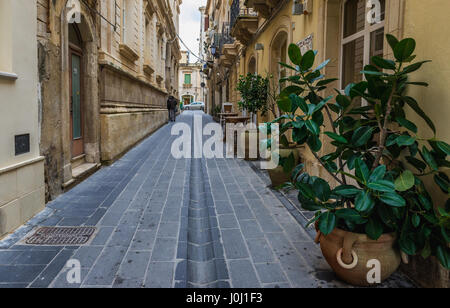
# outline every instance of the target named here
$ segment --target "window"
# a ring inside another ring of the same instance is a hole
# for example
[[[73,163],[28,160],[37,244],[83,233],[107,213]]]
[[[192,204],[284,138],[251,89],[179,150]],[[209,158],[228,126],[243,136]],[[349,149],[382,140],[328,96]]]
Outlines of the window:
[[[150,39],[151,31],[151,25],[149,20],[146,16],[145,20],[145,24],[144,45],[144,60],[145,64],[150,64],[151,62],[151,38]]]
[[[131,42],[132,36],[131,32],[133,28],[132,24],[133,20],[133,18],[131,18],[133,11],[134,5],[133,7],[134,1],[135,0],[122,0],[122,21],[121,19],[122,27],[122,34],[121,32],[122,39],[122,43],[125,44],[131,44]]]
[[[189,85],[191,84],[191,74],[185,74],[184,77],[184,84]]]
[[[367,0],[346,0],[343,6],[343,25],[341,73],[342,88],[350,83],[362,81],[363,75],[360,73],[366,65],[370,64],[373,56],[383,56],[384,38],[385,12],[386,0],[379,0],[381,5],[380,10],[381,16],[379,23],[370,23],[367,17],[372,9],[377,7],[370,8],[366,8]]]

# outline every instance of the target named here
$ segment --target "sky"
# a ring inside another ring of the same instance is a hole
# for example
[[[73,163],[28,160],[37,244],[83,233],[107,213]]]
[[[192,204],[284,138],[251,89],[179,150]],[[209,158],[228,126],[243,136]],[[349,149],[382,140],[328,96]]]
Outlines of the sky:
[[[197,40],[200,34],[200,16],[199,7],[206,5],[207,0],[183,0],[181,7],[180,24],[180,35],[182,39],[186,44],[194,53],[198,55],[199,49],[199,43]],[[192,62],[196,62],[196,58],[191,55],[190,60]],[[181,46],[182,50],[187,50],[182,43]]]

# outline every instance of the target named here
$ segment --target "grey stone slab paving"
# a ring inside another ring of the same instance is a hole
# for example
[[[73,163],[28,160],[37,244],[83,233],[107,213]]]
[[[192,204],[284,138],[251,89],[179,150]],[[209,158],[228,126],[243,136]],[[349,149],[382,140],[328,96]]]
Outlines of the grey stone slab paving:
[[[232,287],[237,288],[260,288],[261,286],[258,278],[257,278],[255,270],[251,261],[249,260],[230,260],[229,264]]]
[[[257,264],[255,265],[256,269],[261,281],[263,284],[276,283],[284,283],[288,285],[287,279],[279,263],[260,263],[262,264]]]
[[[48,204],[46,208],[14,233],[0,242],[0,287],[128,288],[153,287],[254,287],[275,288],[298,287],[348,287],[338,281],[321,255],[319,247],[313,243],[314,230],[303,228],[310,214],[300,211],[292,196],[271,190],[268,186],[268,177],[254,165],[239,159],[174,159],[170,153],[172,142],[177,137],[170,134],[171,124],[163,127],[131,150],[111,166],[105,167],[77,186]],[[18,242],[37,226],[96,226],[98,230],[91,242],[83,247],[42,247],[22,245]],[[77,259],[81,266],[81,283],[67,283],[68,259]],[[412,287],[402,275],[396,274],[385,286]],[[178,119],[193,127],[193,115],[202,113],[186,112]],[[203,116],[203,125],[212,121],[210,117]]]
[[[151,262],[148,267],[147,276],[145,282],[145,287],[154,288],[169,288],[173,286],[173,281],[175,262]]]

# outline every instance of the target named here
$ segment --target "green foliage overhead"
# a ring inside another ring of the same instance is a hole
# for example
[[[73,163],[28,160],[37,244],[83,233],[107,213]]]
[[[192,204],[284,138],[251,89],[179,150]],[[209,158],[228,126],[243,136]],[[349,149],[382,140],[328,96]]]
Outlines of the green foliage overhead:
[[[317,212],[311,223],[316,222],[322,233],[326,235],[338,228],[352,232],[363,233],[375,240],[385,233],[397,232],[399,248],[409,255],[420,254],[424,257],[436,256],[444,267],[449,268],[450,260],[450,199],[444,204],[435,204],[423,182],[426,176],[434,180],[435,189],[449,195],[450,180],[448,176],[450,145],[436,138],[436,126],[423,110],[420,103],[406,94],[410,86],[428,86],[426,82],[410,81],[410,74],[419,70],[429,61],[414,62],[416,43],[414,39],[408,38],[400,41],[392,35],[387,35],[387,41],[393,52],[394,60],[374,57],[361,73],[366,80],[348,85],[342,94],[339,90],[335,97],[324,98],[320,96],[335,79],[326,79],[321,71],[329,64],[328,60],[314,67],[317,52],[309,51],[302,55],[298,46],[290,45],[288,52],[292,64],[279,63],[293,73],[282,80],[285,84],[276,102],[284,114],[272,122],[280,123],[281,140],[287,141],[289,135],[296,144],[308,146],[318,161],[328,173],[328,178],[313,177],[304,171],[304,165],[288,166],[287,170],[294,170],[290,187],[295,187],[299,193],[298,197],[304,209]],[[416,124],[407,118],[407,113],[415,112],[427,125],[434,137],[430,139],[424,139]],[[320,157],[322,150],[322,140],[326,140],[334,147],[332,152]],[[332,177],[339,185],[333,189],[327,181]],[[332,125],[324,131],[326,118]],[[292,164],[287,159],[281,164]],[[362,105],[356,102],[367,102]]]

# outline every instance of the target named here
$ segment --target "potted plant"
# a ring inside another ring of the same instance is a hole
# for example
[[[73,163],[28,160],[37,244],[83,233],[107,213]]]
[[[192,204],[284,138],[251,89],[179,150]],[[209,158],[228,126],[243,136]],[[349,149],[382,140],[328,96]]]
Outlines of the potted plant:
[[[272,187],[279,188],[283,187],[285,183],[291,181],[290,175],[293,169],[300,161],[300,157],[299,148],[302,148],[297,143],[292,141],[292,129],[295,124],[295,120],[297,108],[291,108],[289,96],[295,93],[300,94],[299,87],[297,87],[298,79],[291,77],[282,78],[277,83],[271,75],[268,79],[272,81],[271,85],[268,92],[268,100],[267,109],[272,114],[275,119],[273,121],[265,123],[259,126],[259,131],[265,131],[269,139],[261,141],[267,143],[266,148],[270,150],[270,155],[278,155],[279,165],[273,169],[268,169],[268,173],[272,183]],[[271,126],[274,122],[280,124],[279,139],[280,143],[277,151],[273,150],[270,143]],[[291,84],[283,90],[283,85],[287,83]],[[285,105],[284,101],[288,101],[289,105]],[[282,65],[290,67],[289,65],[283,64]]]
[[[256,144],[257,148],[256,153],[259,154],[259,136],[257,128],[258,125],[257,120],[257,115],[259,111],[263,117],[268,111],[269,79],[260,75],[250,73],[246,76],[240,76],[237,86],[237,90],[240,92],[241,99],[238,103],[240,110],[248,112],[252,118],[255,115],[256,119],[252,129],[245,131],[245,135],[240,136],[240,138],[245,138],[245,160],[253,160],[258,158],[256,157],[250,157],[250,148],[251,144],[250,139],[256,140]]]
[[[365,67],[363,73],[366,80],[346,87],[344,93],[337,91],[337,96],[324,98],[320,94],[333,79],[326,80],[320,71],[330,62],[325,62],[313,69],[316,53],[310,50],[303,55],[295,44],[289,46],[289,57],[295,66],[281,64],[293,71],[295,75],[288,78],[293,84],[284,89],[284,94],[278,103],[281,109],[288,114],[277,119],[283,130],[291,130],[293,142],[309,147],[319,163],[327,173],[327,177],[314,177],[305,172],[304,165],[298,165],[293,170],[289,186],[299,191],[298,198],[303,208],[316,213],[310,224],[316,223],[322,252],[329,264],[341,279],[355,285],[364,286],[369,284],[367,277],[369,261],[380,262],[382,281],[390,276],[400,265],[400,251],[404,256],[420,254],[424,257],[435,256],[445,268],[450,269],[450,200],[443,204],[435,204],[424,182],[425,178],[432,177],[436,185],[432,188],[449,195],[449,178],[442,170],[450,166],[447,158],[450,153],[450,146],[434,137],[430,139],[422,138],[415,123],[407,119],[407,108],[422,117],[436,137],[436,128],[415,99],[407,95],[406,89],[411,86],[428,86],[423,82],[411,81],[409,75],[418,70],[428,61],[414,62],[415,40],[408,38],[400,41],[388,34],[387,39],[395,57],[394,61],[378,57],[372,57],[372,64]],[[322,157],[318,154],[322,149],[322,138],[328,138],[334,150]],[[331,127],[323,128],[325,118],[332,123]],[[338,185],[330,187],[330,178]],[[367,103],[357,105],[362,100]],[[292,164],[291,160],[282,164]]]
[[[219,113],[221,113],[221,106],[214,106],[213,111],[212,109],[212,114],[214,121],[219,122],[220,122]]]

